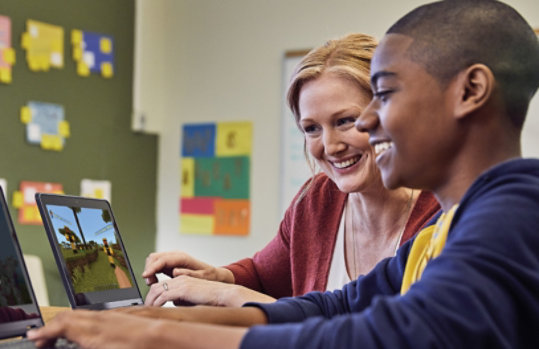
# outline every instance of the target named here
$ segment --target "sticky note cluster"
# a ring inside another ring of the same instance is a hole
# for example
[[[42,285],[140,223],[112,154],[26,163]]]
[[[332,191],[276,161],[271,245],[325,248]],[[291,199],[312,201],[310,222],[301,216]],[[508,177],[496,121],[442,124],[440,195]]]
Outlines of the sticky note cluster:
[[[39,145],[45,150],[60,151],[64,149],[65,138],[70,137],[70,126],[68,122],[64,120],[64,110],[63,106],[56,104],[31,101],[28,105],[21,108],[21,113],[20,118],[22,123],[26,124],[26,138],[29,143]]]
[[[12,82],[12,67],[15,63],[15,52],[11,44],[11,21],[9,17],[3,16],[0,15],[0,82],[8,84]]]
[[[77,64],[77,74],[81,76],[86,77],[93,73],[97,73],[106,78],[112,78],[114,73],[113,37],[96,33],[78,30],[73,30],[71,34],[71,41],[73,49],[73,58]]]
[[[26,32],[22,33],[21,42],[22,48],[26,50],[26,58],[29,69],[34,72],[41,71],[49,71],[51,67],[59,69],[63,68],[64,62],[64,38],[64,31],[62,27],[33,20],[27,20],[26,25]]]

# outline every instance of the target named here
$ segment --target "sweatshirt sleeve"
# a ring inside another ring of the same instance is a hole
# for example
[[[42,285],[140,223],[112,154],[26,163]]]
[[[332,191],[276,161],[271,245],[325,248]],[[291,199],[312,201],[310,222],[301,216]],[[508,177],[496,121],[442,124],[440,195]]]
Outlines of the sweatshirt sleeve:
[[[267,315],[271,325],[252,327],[242,341],[241,349],[290,348],[395,348],[399,347],[418,348],[495,348],[538,347],[539,340],[535,334],[539,320],[539,302],[537,298],[539,261],[539,241],[536,228],[539,224],[539,189],[529,186],[508,186],[498,182],[485,194],[476,194],[480,199],[463,200],[454,217],[450,234],[442,253],[427,264],[420,281],[412,285],[407,294],[399,295],[398,290],[410,244],[405,245],[392,260],[384,260],[369,274],[345,286],[342,291],[331,293],[310,293],[298,299],[289,298],[269,305],[258,305]]]
[[[353,312],[359,312],[367,308],[373,299],[380,295],[393,295],[399,292],[406,256],[411,245],[411,241],[402,247],[396,257],[386,259],[379,263],[372,272],[346,285],[343,289],[332,292],[312,292],[300,297],[284,298],[271,304],[248,303],[244,306],[256,306],[265,312],[271,325],[265,326],[256,326],[250,329],[242,341],[241,349],[254,348],[321,348],[332,347],[343,338],[337,327],[344,326],[343,329],[358,326],[358,324],[367,321],[359,314],[348,316],[344,315]]]

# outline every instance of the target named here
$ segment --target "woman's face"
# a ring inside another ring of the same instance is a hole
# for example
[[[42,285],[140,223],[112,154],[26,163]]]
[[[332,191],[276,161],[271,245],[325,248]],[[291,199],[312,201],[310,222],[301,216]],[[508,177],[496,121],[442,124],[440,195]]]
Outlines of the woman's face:
[[[307,149],[325,174],[333,180],[341,191],[348,193],[362,191],[376,183],[381,183],[380,174],[376,167],[374,153],[368,141],[369,137],[368,133],[361,133],[354,126],[355,121],[370,101],[369,94],[349,80],[330,74],[324,74],[317,79],[307,82],[301,89],[299,96],[299,111],[300,115],[299,124],[305,135]]]

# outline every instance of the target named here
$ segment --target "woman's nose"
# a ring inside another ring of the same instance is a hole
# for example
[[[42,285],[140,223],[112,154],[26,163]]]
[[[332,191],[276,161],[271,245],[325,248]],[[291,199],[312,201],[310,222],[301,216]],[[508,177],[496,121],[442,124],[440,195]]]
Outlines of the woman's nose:
[[[338,132],[334,132],[328,131],[329,132],[324,132],[324,146],[326,154],[328,154],[332,155],[337,153],[345,149],[346,147],[343,141],[339,135]]]

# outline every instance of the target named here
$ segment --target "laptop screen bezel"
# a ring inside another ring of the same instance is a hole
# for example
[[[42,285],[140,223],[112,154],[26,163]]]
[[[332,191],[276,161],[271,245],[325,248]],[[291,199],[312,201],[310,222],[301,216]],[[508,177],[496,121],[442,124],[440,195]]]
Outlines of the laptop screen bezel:
[[[36,199],[49,241],[70,303],[73,308],[100,309],[107,309],[133,305],[143,304],[142,296],[138,287],[135,276],[119,231],[117,223],[110,204],[107,200],[82,197],[76,196],[41,193],[36,193]],[[77,207],[94,209],[107,210],[110,214],[117,241],[124,255],[129,273],[133,282],[133,287],[129,288],[123,288],[89,292],[76,294],[65,261],[59,248],[56,233],[47,208],[49,205],[69,207]]]

